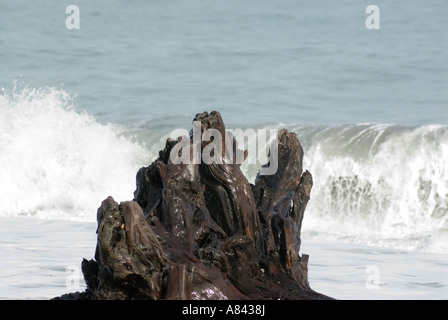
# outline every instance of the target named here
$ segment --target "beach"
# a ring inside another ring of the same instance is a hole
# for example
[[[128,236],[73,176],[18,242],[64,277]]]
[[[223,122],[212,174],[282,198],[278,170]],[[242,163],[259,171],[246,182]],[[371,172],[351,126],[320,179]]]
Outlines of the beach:
[[[0,209],[0,299],[48,299],[65,293],[84,290],[85,285],[80,268],[82,258],[93,259],[96,243],[96,213],[103,200],[112,195],[117,202],[133,200],[138,169],[151,165],[175,129],[189,130],[196,113],[219,110],[228,128],[254,131],[287,129],[296,133],[304,151],[303,169],[311,172],[314,184],[303,221],[300,254],[310,254],[308,275],[311,289],[339,299],[448,299],[448,161],[448,35],[445,31],[447,3],[441,0],[420,3],[376,1],[381,19],[380,29],[366,29],[366,2],[344,1],[301,4],[294,1],[235,1],[212,3],[203,0],[162,2],[137,1],[131,6],[116,0],[105,3],[78,1],[80,28],[68,28],[71,11],[66,14],[67,0],[56,7],[51,0],[38,1],[3,2],[0,6]],[[254,184],[261,162],[240,167],[249,182]],[[268,142],[260,142],[256,146],[262,149]]]

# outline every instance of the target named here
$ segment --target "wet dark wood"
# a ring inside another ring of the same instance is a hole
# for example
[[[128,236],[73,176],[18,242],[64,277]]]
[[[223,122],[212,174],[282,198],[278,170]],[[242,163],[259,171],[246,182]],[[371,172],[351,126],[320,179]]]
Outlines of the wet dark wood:
[[[82,269],[87,285],[86,292],[66,295],[59,298],[66,299],[328,299],[330,298],[311,289],[308,280],[308,256],[300,253],[302,219],[309,199],[312,186],[312,176],[308,171],[302,172],[303,150],[296,135],[284,129],[278,132],[278,171],[273,175],[258,175],[255,184],[251,186],[233,157],[223,157],[221,163],[173,164],[170,158],[170,152],[182,139],[168,141],[158,157],[150,166],[139,169],[136,178],[136,190],[132,201],[117,203],[110,197],[103,201],[98,211],[97,245],[94,259],[82,261]],[[218,130],[226,138],[224,123],[219,112],[197,114],[194,121],[200,121],[202,132],[211,128]],[[183,137],[191,140],[192,144],[188,150],[192,159],[195,151],[192,137]],[[196,146],[202,151],[210,145],[205,141]]]

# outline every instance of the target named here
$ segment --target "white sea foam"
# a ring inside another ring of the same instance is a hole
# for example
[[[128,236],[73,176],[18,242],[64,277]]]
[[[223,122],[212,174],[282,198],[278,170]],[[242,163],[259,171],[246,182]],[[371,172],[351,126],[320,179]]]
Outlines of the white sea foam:
[[[130,200],[135,187],[135,175],[140,165],[148,161],[148,152],[138,144],[131,142],[120,135],[120,127],[113,125],[103,125],[87,114],[74,111],[71,97],[64,91],[53,89],[28,89],[3,93],[0,98],[0,216],[34,215],[40,218],[59,218],[77,220],[96,220],[96,210],[103,199],[111,195],[117,200]]]
[[[333,239],[356,243],[432,252],[448,252],[448,126],[432,125],[417,127],[403,127],[381,124],[358,124],[337,126],[285,126],[297,134],[305,150],[304,167],[314,175],[314,185],[302,229],[310,237]],[[24,89],[0,94],[0,217],[25,215],[47,219],[96,220],[96,210],[103,199],[111,194],[118,202],[132,199],[135,188],[135,175],[139,168],[150,164],[164,146],[168,132],[158,132],[125,128],[115,124],[102,124],[86,113],[76,111],[71,97],[64,91],[52,89]],[[260,165],[243,164],[242,169],[252,183]],[[283,127],[283,124],[264,128]]]
[[[352,242],[393,247],[410,250],[414,249],[432,252],[448,252],[447,238],[448,230],[448,126],[430,125],[418,127],[400,127],[392,125],[359,124],[324,128],[320,127],[306,127],[296,128],[305,148],[304,167],[312,172],[314,179],[314,186],[303,226],[305,230],[325,234],[329,237]]]
[[[448,125],[429,125],[417,127],[405,127],[388,124],[360,124],[333,126],[298,126],[278,125],[296,133],[304,149],[304,168],[312,172],[314,184],[302,228],[309,237],[388,247],[437,253],[448,253]],[[258,167],[242,165],[243,171],[252,183],[255,179]]]

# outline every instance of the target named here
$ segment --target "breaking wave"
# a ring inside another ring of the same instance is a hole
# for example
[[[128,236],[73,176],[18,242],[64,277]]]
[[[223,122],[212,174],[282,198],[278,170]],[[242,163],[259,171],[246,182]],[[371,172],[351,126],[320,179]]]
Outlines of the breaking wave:
[[[101,124],[85,112],[76,112],[73,103],[73,99],[64,91],[49,88],[41,89],[27,89],[0,94],[0,216],[34,216],[47,219],[96,220],[96,210],[103,199],[110,195],[119,200],[132,199],[132,193],[135,188],[135,175],[141,163],[146,162],[150,155],[142,146],[123,135],[123,130],[119,125]]]
[[[328,127],[311,126],[294,128],[305,150],[304,166],[313,174],[314,184],[304,223],[304,230],[340,240],[358,243],[387,246],[409,250],[414,249],[433,252],[448,252],[448,127],[444,125],[429,125],[417,127],[406,127],[382,124],[358,124]]]
[[[366,123],[336,126],[285,126],[290,130],[296,132],[305,152],[304,167],[313,174],[314,184],[303,224],[304,237],[315,237],[403,249],[448,253],[448,125],[431,125],[416,127]],[[132,129],[116,124],[103,124],[87,113],[78,111],[71,96],[64,91],[50,88],[40,89],[27,89],[0,93],[0,217],[33,216],[44,219],[96,220],[96,211],[102,200],[111,194],[117,201],[132,200],[135,184],[135,175],[140,167],[149,165],[157,156],[169,134],[168,130],[142,128]],[[253,182],[259,166],[242,166],[249,180]],[[277,124],[268,128],[281,128]]]

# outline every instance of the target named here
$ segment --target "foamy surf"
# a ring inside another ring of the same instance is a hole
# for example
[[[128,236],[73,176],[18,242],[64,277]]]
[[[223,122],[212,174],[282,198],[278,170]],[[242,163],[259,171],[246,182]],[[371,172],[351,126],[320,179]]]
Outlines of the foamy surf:
[[[416,127],[402,127],[394,125],[372,124],[359,124],[331,127],[319,127],[313,126],[296,128],[305,150],[304,167],[312,172],[315,183],[304,223],[304,230],[326,234],[328,238],[379,246],[385,246],[409,250],[420,250],[430,252],[448,252],[448,164],[448,127],[443,125],[431,125]]]
[[[444,125],[431,125],[416,127],[402,127],[390,124],[359,124],[335,126],[300,126],[277,124],[273,126],[263,124],[262,128],[277,128],[286,127],[297,134],[305,150],[304,167],[314,175],[314,185],[303,224],[303,232],[309,237],[427,252],[448,253],[448,161],[448,127]],[[102,124],[90,115],[74,107],[74,99],[63,90],[26,88],[2,93],[0,99],[0,217],[32,216],[43,219],[66,219],[78,221],[96,221],[96,211],[103,199],[110,195],[118,201],[131,200],[135,189],[135,175],[140,167],[149,165],[157,156],[170,133],[170,129],[129,128],[116,124]],[[253,183],[260,165],[243,164],[242,168],[249,181]]]
[[[149,157],[149,153],[141,145],[132,142],[121,135],[122,131],[118,125],[102,125],[85,112],[77,112],[73,107],[73,99],[64,91],[49,88],[45,89],[28,89],[14,90],[10,93],[3,93],[0,97],[0,216],[33,216],[45,219],[96,220],[96,209],[105,197],[112,195],[118,200],[129,200],[135,188],[135,175],[137,170]]]

